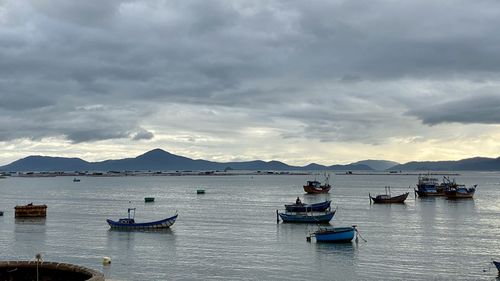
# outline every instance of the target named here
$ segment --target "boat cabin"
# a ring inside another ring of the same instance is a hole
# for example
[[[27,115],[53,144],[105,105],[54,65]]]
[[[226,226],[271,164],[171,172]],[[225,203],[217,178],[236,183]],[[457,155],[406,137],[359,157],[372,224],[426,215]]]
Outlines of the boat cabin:
[[[319,181],[313,180],[315,181],[307,181],[307,186],[309,186],[317,188],[321,188],[321,183]]]
[[[122,218],[121,220],[120,218],[118,222],[124,224],[134,224],[135,222],[136,221],[132,218]]]
[[[122,218],[117,222],[124,224],[134,224],[135,222],[134,217],[135,219],[135,214],[136,208],[128,208],[128,217],[126,218]]]

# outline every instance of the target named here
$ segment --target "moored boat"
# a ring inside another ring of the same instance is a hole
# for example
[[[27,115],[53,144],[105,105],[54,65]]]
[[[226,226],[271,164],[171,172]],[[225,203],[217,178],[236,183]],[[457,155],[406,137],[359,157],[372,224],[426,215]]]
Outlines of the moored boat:
[[[177,212],[174,216],[168,218],[156,221],[139,223],[135,222],[135,208],[128,208],[128,217],[119,219],[118,221],[114,221],[110,219],[106,220],[109,225],[112,229],[129,230],[152,230],[163,229],[168,228],[174,224],[178,216]]]
[[[279,215],[278,222],[280,217],[284,222],[295,223],[328,223],[334,216],[336,210],[332,211],[319,212],[308,212],[288,213],[290,212],[280,213],[277,210],[277,214]]]
[[[311,237],[315,237],[316,242],[337,243],[342,243],[351,242],[355,236],[357,231],[356,226],[355,225],[347,227],[328,227],[320,228],[316,231],[308,236],[307,239],[309,242]]]
[[[444,193],[448,199],[474,198],[473,197],[473,196],[476,190],[477,184],[472,187],[468,188],[464,185],[457,185],[452,187]]]
[[[307,181],[307,184],[303,186],[303,188],[306,193],[313,194],[317,194],[328,193],[331,188],[331,186],[329,183],[329,175],[325,175],[325,183],[323,184],[320,182],[316,180],[312,181]]]
[[[155,198],[153,197],[145,197],[144,199],[145,203],[150,203],[155,201]]]
[[[431,175],[419,175],[418,179],[417,188],[415,191],[418,195],[420,197],[428,197],[441,196],[445,196],[445,190],[444,186],[439,184],[438,179],[430,176]]]
[[[80,179],[76,178],[75,179],[74,177],[73,182],[80,182]]]
[[[376,197],[372,197],[369,193],[370,200],[374,203],[404,203],[409,194],[409,192],[396,196],[392,196],[390,192],[390,187],[386,186],[385,188],[386,192],[386,194],[378,195]]]
[[[299,203],[291,204],[285,204],[285,208],[287,212],[319,212],[324,211],[330,208],[331,202],[331,200],[326,200],[326,201],[318,203],[308,204]]]
[[[492,262],[495,266],[497,268],[499,275],[500,273],[500,261],[495,261],[493,260]]]

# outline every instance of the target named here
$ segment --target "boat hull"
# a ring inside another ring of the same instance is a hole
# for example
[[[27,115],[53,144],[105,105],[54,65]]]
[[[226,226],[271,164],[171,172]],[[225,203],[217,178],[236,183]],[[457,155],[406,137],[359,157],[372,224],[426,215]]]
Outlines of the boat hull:
[[[446,192],[446,197],[449,199],[472,199],[475,192],[475,190],[473,191],[467,192],[449,191]]]
[[[439,191],[434,191],[420,190],[416,189],[415,191],[418,195],[420,197],[440,197],[445,196],[445,192],[444,191],[438,192]]]
[[[495,266],[497,269],[500,275],[500,261],[492,261],[492,262]]]
[[[327,223],[331,220],[332,220],[336,211],[335,210],[333,211],[328,211],[324,213],[319,214],[309,213],[299,213],[295,214],[289,213],[279,213],[280,218],[284,221],[282,222],[291,223]]]
[[[409,192],[408,192],[401,195],[392,197],[386,198],[373,197],[369,196],[374,203],[384,204],[393,203],[404,203],[404,202],[407,198],[409,194]]]
[[[287,212],[321,212],[326,210],[329,208],[331,204],[331,200],[327,200],[327,201],[319,203],[309,204],[295,204],[285,205],[285,208]]]
[[[356,229],[353,227],[334,227],[336,228],[331,228],[324,230],[319,230],[314,233],[315,239],[316,237],[316,242],[325,243],[344,243],[351,242],[355,235]]]
[[[321,194],[328,193],[331,188],[331,186],[330,185],[326,186],[322,186],[319,188],[312,186],[304,185],[303,187],[305,192],[311,194]]]
[[[109,225],[112,229],[129,230],[149,230],[164,229],[168,228],[174,224],[178,216],[177,213],[176,215],[162,220],[150,222],[140,223],[122,223],[108,219],[106,220]]]

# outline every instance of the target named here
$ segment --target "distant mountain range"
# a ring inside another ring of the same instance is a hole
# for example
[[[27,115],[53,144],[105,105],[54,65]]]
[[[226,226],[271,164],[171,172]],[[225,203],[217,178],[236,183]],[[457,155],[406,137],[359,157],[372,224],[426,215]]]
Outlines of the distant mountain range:
[[[78,158],[71,158],[40,156],[29,156],[0,167],[0,171],[10,172],[27,171],[39,172],[44,171],[50,172],[55,171],[181,171],[190,170],[195,171],[224,170],[228,169],[237,170],[255,170],[290,171],[319,171],[323,170],[352,171],[388,170],[397,171],[500,171],[500,158],[488,158],[480,157],[465,159],[457,161],[438,161],[410,162],[403,164],[385,160],[365,160],[346,165],[334,165],[328,166],[312,163],[305,166],[294,166],[278,161],[264,161],[260,160],[241,162],[229,162],[223,163],[197,159],[192,159],[170,153],[161,149],[155,149],[136,157],[116,160],[109,160],[98,162],[88,162]]]
[[[176,155],[160,149],[155,149],[134,158],[130,158],[115,160],[108,160],[100,162],[88,162],[78,158],[70,158],[39,156],[30,156],[0,167],[0,171],[12,172],[25,171],[133,171],[171,171],[192,170],[197,171],[234,169],[232,170],[262,170],[285,171],[310,170],[374,170],[368,165],[359,163],[357,164],[325,166],[313,163],[306,166],[293,166],[277,161],[264,161],[258,160],[254,161],[221,163],[197,159],[198,160]]]
[[[365,165],[366,165],[370,167],[374,170],[378,170],[381,171],[389,169],[399,164],[398,162],[383,160],[362,160],[364,161],[359,161],[352,164]]]
[[[397,170],[406,171],[410,170],[429,171],[495,171],[500,171],[500,158],[494,158],[477,157],[454,161],[431,161],[415,162],[415,161],[404,164],[397,165],[390,168],[390,170]]]

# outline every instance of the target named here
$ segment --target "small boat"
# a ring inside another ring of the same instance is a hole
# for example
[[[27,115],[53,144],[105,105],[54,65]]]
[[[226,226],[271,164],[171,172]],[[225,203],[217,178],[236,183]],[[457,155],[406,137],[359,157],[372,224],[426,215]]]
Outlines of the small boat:
[[[375,196],[377,197],[373,197],[369,194],[370,199],[375,203],[404,203],[409,194],[409,192],[396,196],[391,196],[390,189],[389,185],[385,187],[386,193],[387,194],[379,195]]]
[[[146,203],[150,202],[154,202],[155,200],[155,198],[153,197],[145,197],[144,200]]]
[[[112,229],[129,230],[152,230],[163,229],[168,228],[174,224],[178,216],[177,211],[174,216],[164,219],[156,221],[140,223],[136,223],[134,217],[135,219],[135,208],[128,208],[128,217],[119,219],[118,221],[114,221],[110,219],[106,220],[109,225]],[[131,212],[133,213],[131,216]]]
[[[342,243],[351,242],[355,236],[357,232],[356,226],[354,225],[349,227],[320,227],[318,230],[306,237],[307,241],[310,241],[311,237],[316,237],[316,242],[337,243]]]
[[[299,203],[291,204],[287,204],[286,203],[285,208],[287,212],[321,212],[326,210],[330,208],[331,200],[326,200],[326,201],[318,203],[308,204]]]
[[[313,194],[317,194],[328,193],[331,188],[331,186],[329,183],[329,175],[325,175],[325,183],[323,184],[316,180],[312,181],[307,181],[307,184],[303,186],[303,188],[306,193]]]
[[[497,268],[499,275],[500,273],[500,261],[495,261],[493,260],[492,262],[495,266]]]
[[[464,186],[466,185],[457,185],[452,187],[444,193],[448,199],[474,198],[473,197],[473,196],[476,190],[477,185],[473,185],[475,186],[468,188]]]
[[[3,216],[4,214],[4,212],[2,211],[0,211],[0,216]]]
[[[80,182],[80,179],[76,178],[75,179],[74,177],[73,182]]]
[[[313,212],[301,213],[303,212],[295,213],[288,213],[290,212],[280,213],[277,211],[278,216],[277,221],[280,217],[284,222],[295,223],[328,223],[334,216],[336,210],[331,211],[327,211],[319,213]]]
[[[197,189],[197,194],[205,194],[205,190],[203,189]]]

